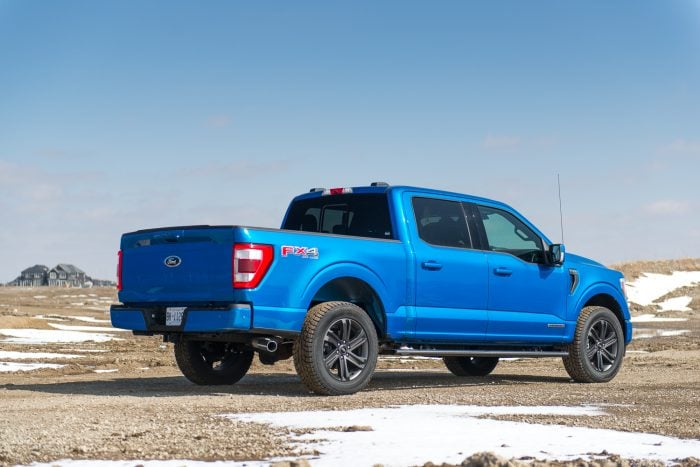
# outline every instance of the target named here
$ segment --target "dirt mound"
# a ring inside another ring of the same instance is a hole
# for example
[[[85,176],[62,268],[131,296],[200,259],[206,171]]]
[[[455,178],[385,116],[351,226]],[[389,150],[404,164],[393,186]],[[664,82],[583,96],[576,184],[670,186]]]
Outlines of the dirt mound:
[[[0,316],[0,329],[55,329],[47,323],[47,321],[26,316]]]
[[[662,467],[666,465],[660,461],[622,459],[616,455],[611,455],[607,453],[598,454],[601,458],[590,460],[578,459],[570,461],[553,461],[535,460],[531,458],[511,459],[506,459],[490,452],[483,452],[474,454],[466,459],[459,465],[445,463],[441,464],[426,463],[423,467],[542,467],[546,466],[565,467]],[[697,459],[689,458],[678,462],[683,467],[697,466]]]
[[[700,258],[685,258],[685,259],[650,261],[639,261],[618,263],[608,266],[623,273],[628,281],[640,277],[642,273],[648,273],[669,274],[675,271],[695,271],[700,270]]]

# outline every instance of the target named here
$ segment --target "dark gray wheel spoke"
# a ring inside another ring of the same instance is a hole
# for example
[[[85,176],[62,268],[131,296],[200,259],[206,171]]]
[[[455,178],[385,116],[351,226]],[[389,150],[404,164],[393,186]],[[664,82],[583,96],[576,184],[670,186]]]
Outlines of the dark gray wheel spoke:
[[[341,334],[340,336],[341,340],[346,341],[350,339],[352,324],[351,320],[347,319],[343,319],[341,322],[342,328]]]
[[[596,354],[596,369],[599,371],[603,371],[603,355],[602,351],[598,351]]]
[[[597,351],[597,347],[593,344],[587,349],[586,354],[590,361],[595,355]]]
[[[596,325],[595,325],[591,327],[589,333],[589,339],[593,339],[595,341],[599,340],[600,338],[598,331],[596,328]]]
[[[325,356],[324,362],[326,366],[329,370],[333,368],[333,367],[336,363],[339,357],[339,353],[336,351],[332,351],[326,358]]]
[[[328,342],[337,347],[341,341],[340,337],[335,334],[336,333],[331,330],[329,330],[326,334],[324,338],[324,341]]]
[[[356,355],[355,354],[350,352],[346,356],[347,360],[359,369],[363,369],[366,363],[366,358]]]
[[[615,355],[614,355],[610,352],[604,348],[602,348],[600,352],[604,357],[604,358],[608,360],[609,363],[614,363],[615,359]]]
[[[602,347],[605,349],[607,349],[612,346],[612,345],[617,344],[617,337],[613,335],[614,336],[610,337],[607,339],[602,343]]]
[[[367,342],[368,339],[364,330],[360,330],[360,334],[356,337],[351,340],[348,344],[348,348],[351,352]]]
[[[341,356],[339,359],[339,375],[341,380],[343,381],[347,381],[350,379],[349,372],[347,364],[347,360],[345,356]]]

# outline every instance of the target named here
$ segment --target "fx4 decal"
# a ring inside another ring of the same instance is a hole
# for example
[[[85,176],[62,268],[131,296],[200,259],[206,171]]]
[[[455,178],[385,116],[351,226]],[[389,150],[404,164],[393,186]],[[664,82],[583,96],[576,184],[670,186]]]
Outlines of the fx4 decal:
[[[308,247],[298,246],[282,245],[281,248],[281,256],[284,257],[293,256],[297,256],[302,258],[313,259],[318,259],[319,255],[319,251],[317,247]]]

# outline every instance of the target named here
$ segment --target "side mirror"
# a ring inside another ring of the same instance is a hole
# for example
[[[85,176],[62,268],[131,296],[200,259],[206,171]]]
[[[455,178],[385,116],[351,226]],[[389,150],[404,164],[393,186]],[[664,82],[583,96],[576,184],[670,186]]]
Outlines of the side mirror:
[[[548,257],[550,264],[554,266],[559,266],[563,264],[565,259],[565,248],[563,244],[553,244],[549,246]]]

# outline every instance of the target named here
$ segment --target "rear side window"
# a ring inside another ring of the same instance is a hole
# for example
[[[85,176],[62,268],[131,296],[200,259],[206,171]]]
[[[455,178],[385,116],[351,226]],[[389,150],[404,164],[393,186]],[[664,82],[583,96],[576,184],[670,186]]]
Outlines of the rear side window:
[[[426,242],[432,245],[465,248],[471,248],[470,238],[464,212],[460,202],[437,199],[415,197],[412,201],[419,237]]]
[[[383,194],[345,194],[318,197],[298,201],[293,203],[289,210],[283,229],[301,231],[386,239],[394,239],[392,230],[387,197]]]

